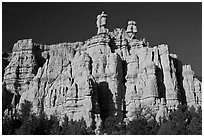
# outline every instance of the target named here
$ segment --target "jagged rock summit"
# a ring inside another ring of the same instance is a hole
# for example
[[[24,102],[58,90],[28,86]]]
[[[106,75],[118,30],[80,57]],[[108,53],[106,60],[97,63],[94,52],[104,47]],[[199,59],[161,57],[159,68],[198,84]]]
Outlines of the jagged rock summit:
[[[107,26],[107,15],[103,11],[97,18],[96,24],[97,28],[97,34],[83,42],[67,43],[62,43],[51,45],[45,45],[33,43],[32,39],[28,39],[20,40],[14,44],[10,61],[5,69],[3,83],[3,110],[15,108],[20,108],[20,104],[27,100],[33,102],[33,111],[40,114],[43,110],[47,115],[56,115],[60,118],[66,115],[71,119],[76,120],[84,118],[88,126],[95,125],[99,126],[101,122],[105,120],[108,116],[117,115],[128,120],[132,120],[136,109],[140,107],[146,107],[151,108],[157,115],[157,119],[166,114],[169,110],[174,109],[180,104],[186,104],[190,106],[200,106],[202,101],[201,88],[201,82],[195,77],[190,65],[182,65],[176,54],[170,54],[167,45],[163,44],[157,46],[151,47],[145,39],[141,39],[137,37],[137,31],[136,22],[132,20],[128,21],[126,29],[117,28],[110,32]]]

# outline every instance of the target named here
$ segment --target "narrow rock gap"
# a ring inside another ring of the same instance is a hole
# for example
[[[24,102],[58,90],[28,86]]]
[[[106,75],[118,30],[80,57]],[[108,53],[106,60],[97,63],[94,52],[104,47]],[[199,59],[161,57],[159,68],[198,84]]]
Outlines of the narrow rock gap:
[[[154,51],[152,51],[152,63],[154,60]]]
[[[126,60],[123,60],[122,62],[122,66],[123,78],[122,82],[124,87],[124,92],[122,94],[122,119],[126,118],[126,112],[127,114],[126,107],[125,95],[126,93],[126,87],[125,83],[127,82],[126,78],[127,72],[127,64]]]
[[[176,73],[176,77],[178,84],[178,99],[181,104],[187,104],[187,102],[185,92],[183,85],[183,80],[182,71],[182,67],[183,65],[181,61],[177,59],[174,59],[173,62],[175,63],[176,69],[177,70]]]
[[[156,74],[157,84],[158,88],[159,98],[166,98],[165,95],[166,95],[166,91],[164,83],[164,75],[162,69],[162,64],[160,69],[157,65],[156,68]],[[160,65],[161,63],[161,59],[158,51],[158,58]]]
[[[75,84],[76,91],[75,102],[76,104],[78,100],[78,86],[79,85]]]

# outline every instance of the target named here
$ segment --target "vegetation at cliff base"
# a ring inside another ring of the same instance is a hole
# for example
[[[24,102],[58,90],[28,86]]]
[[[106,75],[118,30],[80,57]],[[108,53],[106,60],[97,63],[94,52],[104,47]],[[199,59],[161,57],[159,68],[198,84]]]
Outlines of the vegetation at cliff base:
[[[169,119],[159,125],[154,118],[150,119],[146,117],[142,114],[138,115],[132,122],[126,123],[121,119],[117,116],[112,116],[107,118],[102,124],[99,134],[118,135],[202,135],[202,111],[199,107],[196,111],[193,107],[189,108],[185,106],[179,106],[177,110],[170,112]],[[22,105],[20,113],[12,116],[3,116],[2,127],[2,134],[5,135],[92,135],[96,133],[91,127],[87,127],[85,121],[82,119],[78,121],[69,120],[68,117],[65,116],[62,123],[54,116],[47,117],[44,113],[38,114],[38,115],[31,113],[32,103],[27,101]]]

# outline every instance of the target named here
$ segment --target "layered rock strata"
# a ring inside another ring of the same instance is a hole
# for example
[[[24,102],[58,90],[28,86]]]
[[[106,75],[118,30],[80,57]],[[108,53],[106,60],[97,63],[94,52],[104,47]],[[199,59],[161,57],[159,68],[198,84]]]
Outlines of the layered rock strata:
[[[33,52],[33,44],[31,39],[27,39],[23,40],[19,40],[13,47],[11,60],[6,68],[5,67],[4,81],[6,85],[6,89],[10,91],[12,93],[17,93],[21,95],[24,92],[29,89],[28,88],[29,82],[32,80],[35,75],[37,70],[37,66]]]
[[[117,28],[112,31],[108,31],[106,23],[107,15],[103,13],[97,18],[97,26],[98,30],[96,35],[83,42],[69,43],[62,43],[50,45],[45,45],[33,43],[31,39],[20,40],[14,45],[11,60],[5,69],[4,80],[4,88],[6,93],[12,93],[20,96],[20,101],[14,101],[13,104],[22,103],[26,100],[33,102],[33,112],[38,113],[44,112],[48,115],[56,115],[62,118],[66,115],[71,119],[76,120],[84,118],[88,126],[95,126],[99,127],[101,123],[109,116],[114,115],[118,115],[122,118],[133,119],[137,108],[146,107],[151,108],[154,112],[158,112],[157,119],[162,118],[167,115],[167,111],[171,109],[176,109],[179,104],[184,104],[198,106],[202,105],[201,86],[201,82],[195,78],[190,66],[182,64],[175,54],[170,54],[167,45],[163,44],[157,46],[151,47],[146,40],[137,38],[137,29],[135,21],[129,21],[126,29]]]

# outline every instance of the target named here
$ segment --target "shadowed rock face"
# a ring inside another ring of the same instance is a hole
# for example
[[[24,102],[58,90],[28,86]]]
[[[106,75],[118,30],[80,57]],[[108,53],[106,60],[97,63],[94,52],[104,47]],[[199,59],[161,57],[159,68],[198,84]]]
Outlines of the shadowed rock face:
[[[9,62],[9,54],[4,52],[2,52],[2,75],[4,75],[4,72],[6,71],[4,71]],[[3,76],[2,79],[3,81]]]
[[[143,39],[139,39],[136,35],[137,31],[135,21],[128,22],[127,30],[118,28],[110,32],[106,27],[106,21],[101,26],[99,18],[97,19],[98,34],[83,42],[67,43],[62,43],[51,45],[45,45],[33,43],[31,39],[20,40],[14,45],[11,60],[5,69],[4,80],[4,90],[3,94],[12,93],[16,95],[20,95],[20,102],[13,102],[13,104],[21,103],[25,100],[33,102],[33,108],[34,112],[39,113],[43,111],[48,115],[57,115],[60,119],[65,115],[74,120],[78,120],[84,118],[88,126],[95,125],[99,126],[101,122],[105,120],[108,116],[117,115],[130,120],[134,117],[135,110],[139,107],[149,107],[156,111],[163,113],[163,109],[160,110],[159,106],[165,107],[165,112],[169,109],[174,109],[180,104],[186,104],[196,106],[201,105],[202,100],[201,91],[201,82],[194,77],[194,73],[191,69],[190,65],[182,65],[181,61],[177,59],[177,55],[169,53],[168,46],[164,44],[152,47]],[[6,104],[12,103],[9,98]]]

